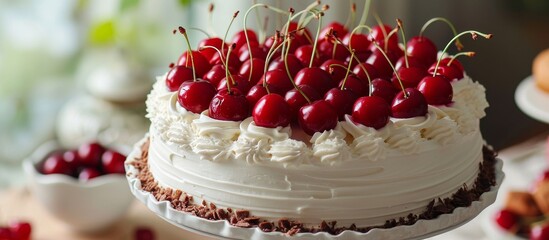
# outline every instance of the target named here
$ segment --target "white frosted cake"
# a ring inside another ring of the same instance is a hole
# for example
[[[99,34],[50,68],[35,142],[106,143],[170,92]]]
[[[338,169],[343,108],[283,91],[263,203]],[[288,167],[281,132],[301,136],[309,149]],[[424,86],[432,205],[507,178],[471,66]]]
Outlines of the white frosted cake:
[[[166,75],[158,77],[146,102],[151,125],[141,158],[132,163],[138,170],[142,189],[149,192],[159,201],[169,201],[174,209],[211,220],[226,220],[234,226],[247,228],[256,227],[266,232],[277,231],[291,235],[300,232],[325,232],[336,234],[346,230],[366,232],[373,228],[388,228],[400,225],[411,225],[420,219],[432,219],[442,214],[451,213],[455,208],[468,206],[494,185],[494,152],[486,148],[478,124],[488,106],[484,87],[470,78],[455,57],[474,53],[445,54],[448,47],[441,51],[429,40],[421,35],[404,44],[398,44],[397,30],[403,27],[399,19],[397,29],[382,25],[371,28],[369,34],[351,32],[337,22],[331,23],[314,39],[307,30],[282,31],[263,42],[258,41],[253,30],[241,31],[222,49],[239,53],[239,61],[226,56],[220,62],[219,52],[190,51],[185,52]],[[214,42],[223,44],[224,40],[208,37],[199,46],[217,46]],[[490,34],[468,31],[457,35],[450,43],[467,34],[489,38]],[[277,53],[276,40],[285,47],[286,53],[275,59]],[[314,52],[318,44],[318,53],[302,60],[300,51]],[[312,12],[320,19],[327,6]],[[290,29],[300,29],[301,21],[288,24]],[[257,75],[249,66],[256,64],[262,71]],[[337,67],[347,68],[347,74],[335,71]],[[179,32],[186,36],[185,28],[180,27]]]

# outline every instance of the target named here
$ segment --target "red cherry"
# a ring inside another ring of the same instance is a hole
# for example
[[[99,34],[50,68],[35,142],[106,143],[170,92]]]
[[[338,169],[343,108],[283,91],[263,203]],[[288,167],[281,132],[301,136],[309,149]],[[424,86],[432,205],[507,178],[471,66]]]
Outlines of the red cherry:
[[[346,73],[346,69],[342,68],[338,66],[331,66],[335,64],[337,65],[341,65],[346,66],[345,62],[335,59],[329,59],[325,61],[320,65],[321,69],[329,73],[334,81],[339,81],[343,79],[345,77]]]
[[[545,240],[549,239],[549,222],[545,221],[545,222],[538,224],[533,224],[530,231],[530,240]]]
[[[299,124],[306,134],[312,135],[316,132],[322,132],[328,130],[334,129],[336,127],[338,120],[337,112],[333,108],[327,101],[323,100],[318,100],[314,102],[301,107],[298,113],[298,120]]]
[[[366,63],[370,64],[375,67],[380,77],[383,78],[390,79],[393,73],[393,69],[392,69],[390,64],[387,60],[383,54],[383,53],[378,50],[376,50],[370,55],[366,61]],[[397,61],[400,56],[397,57],[396,55],[387,53],[387,55],[393,64]]]
[[[385,25],[382,26],[378,25],[372,28],[372,30],[368,36],[369,38],[368,40],[371,42],[375,40],[378,43],[379,47],[380,45],[383,49],[385,45],[385,35],[386,34],[388,34],[393,30],[391,26]],[[398,44],[398,37],[395,33],[389,39],[387,44],[394,45]],[[382,28],[386,31],[384,35]]]
[[[378,78],[379,78],[379,74],[377,70],[372,64],[366,63],[360,63],[353,68],[353,73],[366,84],[369,84],[367,76],[367,73],[371,80]],[[365,73],[363,69],[363,67],[366,71]]]
[[[288,69],[293,78],[303,67],[300,60],[293,54],[288,54],[286,60],[286,61],[288,65]],[[268,70],[272,70],[279,69],[285,72],[286,72],[286,67],[284,62],[281,57],[278,57],[270,63]]]
[[[338,88],[331,88],[324,96],[324,100],[330,104],[337,113],[339,120],[344,120],[345,114],[350,114],[352,111],[353,105],[358,96],[357,94],[349,90],[342,90]]]
[[[297,58],[299,59],[303,66],[309,66],[310,61],[311,59],[313,48],[313,46],[309,44],[310,45],[304,45],[297,48],[294,53]],[[320,62],[320,58],[316,57],[316,54],[315,57],[313,61],[313,66],[318,66]]]
[[[0,240],[13,240],[12,235],[12,234],[11,230],[7,227],[0,227]]]
[[[344,61],[350,56],[350,54],[346,47],[341,44],[336,44],[330,39],[324,39],[320,41],[319,41],[317,46],[318,50],[323,58],[326,59],[335,59],[339,60]],[[335,47],[335,52],[334,50]]]
[[[105,148],[98,143],[89,143],[81,145],[78,149],[78,157],[80,158],[82,165],[92,167],[96,167],[100,166],[101,162],[101,157],[104,152],[105,152]]]
[[[440,61],[440,65],[449,65],[447,64],[451,61],[450,66],[451,66],[458,69],[461,72],[465,71],[464,70],[463,65],[458,61],[460,60],[454,59],[452,62],[451,59],[452,58],[444,58]]]
[[[347,35],[348,31],[345,27],[345,26],[338,22],[336,22],[334,21],[325,26],[322,30],[319,35],[320,38],[324,38],[328,36],[325,36],[329,33],[330,29],[333,29],[333,33],[334,31],[336,35],[340,37]]]
[[[292,118],[293,119],[297,116],[299,109],[303,106],[308,103],[306,99],[294,88],[285,93],[285,99],[288,104],[289,104]],[[312,102],[321,98],[321,96],[316,90],[311,87],[307,85],[298,86],[301,90],[310,100]]]
[[[416,67],[425,70],[430,66],[430,64],[426,64],[417,58],[408,56],[408,66],[411,67]],[[406,56],[403,56],[399,58],[395,64],[395,69],[398,70],[406,66],[405,57]]]
[[[414,67],[403,67],[397,70],[397,71],[400,77],[400,79],[404,88],[415,88],[422,79],[426,76],[427,76],[427,72],[424,70],[420,68]],[[395,88],[400,89],[402,88],[398,79],[395,75],[394,75],[391,80]]]
[[[217,92],[216,88],[209,82],[202,80],[197,81],[187,82],[183,83],[178,93],[178,103],[185,109],[194,113],[201,113],[208,108],[212,98]]]
[[[270,93],[264,96],[257,102],[253,109],[252,116],[255,123],[258,126],[269,128],[275,128],[279,126],[283,127],[287,126],[290,122],[290,107],[283,97],[277,94]]]
[[[287,74],[284,70],[276,69],[274,70],[270,70],[265,73],[258,83],[259,84],[265,81],[268,85],[273,87],[277,90],[283,93],[293,88],[293,87],[292,83]]]
[[[107,150],[102,156],[102,163],[103,169],[106,173],[113,174],[125,174],[124,161],[125,163],[126,157],[126,156],[118,152],[111,150]]]
[[[380,97],[374,96],[365,96],[357,99],[352,107],[352,120],[365,126],[374,128],[379,129],[383,127],[388,123],[391,110],[389,105],[386,100]]]
[[[406,49],[408,56],[414,57],[420,60],[426,64],[431,64],[436,61],[437,57],[437,53],[438,51],[436,46],[430,39],[425,37],[415,36],[408,41]]]
[[[424,96],[428,104],[433,105],[445,105],[451,103],[453,95],[453,90],[451,85],[448,80],[441,76],[437,76],[433,77],[428,75],[427,77],[423,78],[419,84],[418,84],[417,88]]]
[[[208,60],[201,53],[197,51],[192,51],[192,55],[194,64],[194,68],[197,76],[201,76],[207,72],[211,67],[211,65]],[[188,51],[185,51],[180,57],[178,61],[177,65],[180,65],[185,66],[192,69],[193,66],[190,58],[189,55]]]
[[[264,68],[265,62],[263,59],[257,58],[254,57],[251,61],[247,60],[240,66],[239,73],[243,78],[247,80],[249,79],[249,84],[251,85],[255,85],[260,79],[262,77]],[[249,77],[251,74],[251,78]],[[249,71],[254,71],[252,72]]]
[[[349,31],[344,37],[342,41],[345,44],[351,48],[355,50],[355,53],[368,52],[370,51],[368,47],[371,43],[369,39],[367,34],[356,33],[351,36],[351,34]]]
[[[246,98],[238,89],[234,88],[235,89],[231,89],[231,94],[226,89],[222,90],[215,95],[210,104],[209,109],[209,116],[214,119],[232,121],[240,121],[244,119],[249,116],[249,104]]]
[[[144,227],[140,227],[135,230],[135,240],[155,240],[155,235],[152,229]]]
[[[391,116],[397,118],[410,118],[418,116],[422,116],[426,115],[427,111],[427,103],[422,93],[418,90],[414,88],[406,88],[405,91],[408,96],[409,97],[405,97],[404,92],[400,91],[395,97],[392,102],[391,107]]]
[[[346,85],[342,88],[354,92],[358,97],[367,95],[369,91],[367,85],[362,82],[359,78],[354,75],[349,75],[346,80],[342,79],[338,84],[338,88],[341,88],[344,83]]]
[[[440,75],[445,77],[446,79],[453,80],[458,80],[463,78],[464,77],[463,72],[458,69],[458,68],[451,65],[449,66],[440,64],[437,69],[437,74],[435,75]],[[435,71],[435,67],[436,63],[435,63],[428,69],[428,73],[432,75]]]
[[[173,92],[178,90],[182,83],[186,81],[192,81],[193,79],[193,75],[192,68],[180,65],[172,68],[167,73],[165,82],[169,90]]]
[[[78,156],[77,150],[68,150],[63,153],[63,160],[68,163],[73,171],[73,172],[81,165],[81,161]]]
[[[43,162],[42,167],[42,173],[45,174],[57,174],[72,175],[73,171],[71,170],[73,170],[70,164],[65,161],[64,162],[63,155],[59,153],[55,153],[51,155]]]
[[[371,51],[367,51],[365,52],[361,52],[355,53],[355,57],[353,57],[353,60],[351,64],[351,68],[355,68],[354,67],[359,64],[357,63],[365,62],[369,56],[370,56],[372,52]],[[351,56],[350,56],[346,58],[345,62],[348,64],[351,60]],[[356,60],[357,59],[358,59],[358,61]],[[355,58],[356,57],[356,59]]]
[[[255,106],[257,102],[260,99],[264,96],[268,94],[267,89],[261,84],[257,84],[252,87],[247,94],[246,97],[249,103],[249,106]]]
[[[12,239],[17,240],[29,240],[31,236],[32,228],[29,222],[11,222],[9,225],[9,230],[11,231]],[[1,233],[0,235],[0,239],[3,239]]]
[[[250,42],[250,49],[248,49],[248,45],[244,44],[239,50],[238,48],[238,58],[240,62],[245,62],[245,61],[250,59],[250,50],[253,58],[256,58],[264,60],[266,59],[267,53],[264,49],[259,43],[255,42]]]
[[[223,61],[222,60],[219,54],[215,54],[209,61],[210,65],[215,65],[220,64],[224,65],[223,62],[224,61],[228,61],[228,64],[229,68],[238,69],[240,68],[241,63],[236,53],[236,51],[231,51],[231,52],[227,57],[228,49],[226,48],[223,53]]]
[[[231,42],[236,45],[235,49],[239,50],[242,46],[247,44],[246,38],[244,30],[241,30],[234,35]],[[248,40],[251,42],[258,42],[256,33],[252,30],[251,29],[247,29],[246,31],[248,36]]]
[[[237,88],[239,89],[241,93],[247,93],[252,86],[248,80],[243,77],[239,75],[234,74],[229,76],[233,80],[230,84],[231,88]],[[219,91],[227,88],[226,83],[227,85],[227,78],[223,78],[219,83],[217,87],[218,92]]]
[[[393,100],[398,91],[393,85],[392,83],[386,80],[379,78],[375,78],[377,79],[372,80],[371,92],[371,96],[377,96],[383,98],[388,104],[392,103]]]
[[[217,86],[222,79],[227,76],[226,75],[225,66],[220,64],[217,64],[212,67],[202,78],[202,79],[207,81],[211,83],[213,86]],[[234,68],[229,67],[229,72],[234,72]]]
[[[291,31],[295,31],[294,37],[292,43],[292,45],[300,46],[310,44],[312,44],[310,39],[312,39],[312,38],[311,34],[307,28],[302,29],[298,31],[295,30],[298,30],[298,24],[299,23],[291,21],[293,22],[290,22],[288,30]]]
[[[82,169],[78,175],[78,179],[83,182],[86,182],[94,178],[101,176],[101,173],[97,170],[94,168],[88,168],[90,167]]]
[[[223,40],[217,37],[213,37],[211,38],[206,38],[199,42],[198,47],[200,53],[209,61],[213,56],[217,54],[217,50],[210,48],[205,48],[201,49],[202,47],[209,46],[214,47],[218,49],[222,49],[222,46],[225,44],[224,48],[227,48],[227,46],[223,41]]]
[[[338,82],[333,80],[328,73],[320,68],[316,67],[309,68],[304,68],[297,73],[295,77],[295,85],[306,85],[310,86],[315,89],[318,93],[323,94],[331,88],[336,86]]]
[[[536,182],[539,182],[549,180],[549,170],[545,170],[542,174],[538,176],[538,178]]]
[[[514,213],[508,210],[505,209],[501,209],[503,210],[498,211],[495,216],[495,220],[498,225],[507,230],[510,230],[516,226],[518,221],[518,216]]]

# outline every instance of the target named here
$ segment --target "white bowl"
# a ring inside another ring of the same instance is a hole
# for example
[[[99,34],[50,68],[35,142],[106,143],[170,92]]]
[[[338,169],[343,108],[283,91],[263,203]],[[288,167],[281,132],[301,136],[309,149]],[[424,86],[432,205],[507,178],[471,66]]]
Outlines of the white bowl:
[[[97,232],[106,229],[124,216],[133,199],[133,197],[129,190],[127,181],[125,176],[120,174],[113,174],[101,176],[93,179],[87,182],[81,182],[73,177],[59,174],[45,175],[37,171],[36,165],[50,153],[61,148],[56,142],[51,141],[43,144],[28,158],[23,163],[23,167],[30,187],[32,192],[38,201],[42,203],[45,208],[57,218],[68,225],[72,229],[79,232]]]

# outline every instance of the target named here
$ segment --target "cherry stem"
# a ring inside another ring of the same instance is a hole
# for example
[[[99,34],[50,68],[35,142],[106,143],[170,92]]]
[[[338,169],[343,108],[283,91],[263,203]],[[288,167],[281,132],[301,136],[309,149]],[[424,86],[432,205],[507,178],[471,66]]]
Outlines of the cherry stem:
[[[386,54],[377,43],[378,42],[373,41],[374,46],[380,51],[388,62],[389,64],[393,70],[398,81],[399,81],[399,85],[401,86],[403,93],[406,99],[407,97],[408,99],[408,94],[406,93],[405,88],[399,75],[397,70],[396,70],[394,66]]]
[[[278,39],[280,39],[280,32],[276,30],[276,34],[274,36],[274,42],[269,49],[269,50],[266,57],[264,68],[264,74],[267,72],[268,66],[272,57],[277,50],[283,45],[281,44],[280,44],[277,46]]]
[[[344,90],[345,85],[348,78],[350,72],[351,64],[352,64],[355,53],[355,52],[353,49],[351,52],[351,58],[349,62],[347,67],[345,68],[347,69],[346,74],[343,80],[342,87],[341,85],[341,90]]]
[[[318,23],[316,35],[315,39],[318,39],[319,37],[322,24],[322,17],[324,13],[322,12],[318,12],[314,15],[316,15],[318,19]],[[313,41],[313,46],[312,53],[309,64],[309,68],[311,68],[313,64],[315,57],[316,53],[317,43],[319,41]]]
[[[361,63],[360,65],[360,61],[355,55],[353,59],[359,63],[358,65],[361,69],[366,75],[368,82],[371,88],[371,79],[369,74],[365,68]],[[355,32],[359,31],[362,29],[366,28],[371,34],[372,30],[369,26],[365,25],[360,25],[356,27],[355,27],[351,33],[351,38],[355,33]],[[345,46],[350,53],[352,49],[354,52],[354,50],[351,45],[351,43],[352,41],[349,42],[349,47],[347,47],[343,44],[344,48]]]
[[[419,35],[419,37],[422,37],[424,32],[427,28],[430,25],[435,22],[440,21],[445,23],[450,27],[455,37],[457,34],[457,32],[455,27],[454,26],[448,19],[440,17],[435,17],[437,18],[433,18],[426,22],[421,29]],[[455,42],[455,44],[458,50],[461,51],[463,48],[464,47],[459,39],[458,38]]]
[[[208,29],[211,35],[214,36],[216,35],[214,30],[213,27],[213,18],[214,4],[212,3],[210,3],[208,10]]]
[[[296,84],[289,70],[288,64],[286,60],[289,53],[289,49],[291,44],[291,41],[288,39],[288,47],[284,53],[283,54],[284,57],[283,60],[285,67],[286,72],[293,86],[305,99],[310,105],[311,101],[307,96]],[[289,36],[285,36],[288,38],[291,37]]]
[[[207,38],[211,38],[211,35],[205,31],[199,28],[191,27],[187,29],[192,30],[193,30],[203,33],[205,35],[206,35]]]
[[[293,14],[294,14],[295,10],[292,8],[290,8],[289,11],[288,18],[286,23],[284,27],[284,31],[285,31],[284,35],[285,37],[289,37],[289,23],[291,22]],[[282,44],[282,51],[283,53],[286,52],[286,44]],[[291,39],[289,38],[287,39],[288,49],[290,44],[291,43]],[[285,60],[284,58],[283,60]]]
[[[374,13],[374,17],[378,25],[379,25],[381,30],[384,37],[384,39],[387,39],[388,38],[388,34],[385,29],[383,22],[380,17],[377,13]],[[375,39],[374,40],[375,42]]]
[[[191,64],[193,75],[193,81],[197,81],[196,77],[196,73],[195,69],[194,60],[189,39],[188,38],[185,28],[179,26],[178,29],[180,33],[184,36],[185,41],[187,45],[187,53],[189,56],[191,60]]]
[[[406,43],[407,43],[405,39],[405,34],[402,21],[401,20],[397,18],[396,21],[397,21],[397,25],[401,32],[403,44],[404,46],[404,56],[406,68],[409,68],[409,63],[407,53],[407,48]]]
[[[447,66],[450,66],[453,61],[458,57],[461,56],[474,57],[476,54],[476,52],[461,52],[457,54],[455,54],[455,55],[451,57],[450,61],[448,61]]]
[[[230,82],[234,81],[231,74],[230,73],[228,66],[228,59],[226,59],[225,64],[226,82],[227,87],[229,95],[230,94],[232,94],[231,85],[230,87]],[[236,47],[236,44],[233,43],[229,48],[228,51],[227,56],[230,56],[231,51]]]
[[[384,48],[386,52],[388,49],[388,45],[390,37],[391,37],[398,32],[400,27],[398,26],[396,26],[393,30],[392,29],[384,40]]]
[[[487,34],[483,33],[473,30],[469,30],[460,33],[453,37],[447,44],[443,50],[439,57],[433,73],[433,77],[435,77],[439,66],[443,56],[446,52],[451,44],[455,41],[460,37],[466,34],[471,34],[473,40],[476,40],[478,36],[479,35],[487,39],[493,38],[491,37],[494,35],[490,34]]]
[[[220,56],[224,56],[220,53],[222,52],[217,48],[213,46],[203,46],[199,48],[199,50],[208,49],[213,49],[219,54],[221,62],[222,65],[225,66],[225,60]]]
[[[266,25],[267,19],[266,17],[263,25],[262,25],[260,16],[259,9],[256,8],[255,10],[256,22],[259,24],[257,25],[261,25],[263,26],[258,29],[258,37],[260,42],[263,42],[264,39],[266,34]],[[253,0],[252,2],[254,5],[257,4],[257,0]],[[246,20],[243,21],[246,22]]]
[[[296,15],[300,14],[300,18],[297,24],[297,26],[298,30],[301,26],[305,26],[308,24],[305,22],[306,18],[304,18],[308,15],[304,14],[303,14],[299,12]],[[305,12],[309,12],[316,7],[322,3],[318,0],[317,0],[306,7],[303,11]]]
[[[370,10],[371,0],[366,0],[364,5],[363,12],[361,18],[359,22],[359,25],[365,25],[368,16],[369,8]]]
[[[233,15],[233,16],[226,31],[224,35],[223,42],[224,43],[226,42],[226,39],[228,35],[230,29],[236,17],[238,16],[239,12],[240,11],[236,11]],[[222,44],[221,52],[224,53],[224,46],[225,44]],[[220,57],[223,57],[223,55],[220,55]]]

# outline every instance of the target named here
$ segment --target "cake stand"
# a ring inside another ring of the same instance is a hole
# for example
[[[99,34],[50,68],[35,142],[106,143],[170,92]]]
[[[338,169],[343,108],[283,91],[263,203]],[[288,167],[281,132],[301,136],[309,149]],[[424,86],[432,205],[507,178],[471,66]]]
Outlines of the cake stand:
[[[518,106],[524,113],[537,120],[547,123],[549,123],[549,93],[543,91],[537,87],[533,77],[529,76],[522,81],[518,86],[515,93],[515,100]]]
[[[279,232],[266,233],[257,228],[241,228],[230,225],[226,220],[208,220],[183,212],[175,210],[168,201],[157,201],[150,192],[142,190],[141,181],[137,178],[138,170],[130,163],[141,156],[141,147],[149,137],[147,136],[136,144],[127,159],[125,164],[128,180],[132,194],[150,210],[165,220],[185,230],[216,239],[253,239],[280,240],[289,238],[284,234]],[[422,239],[440,234],[456,228],[468,222],[476,216],[495,201],[500,186],[504,177],[502,169],[503,164],[501,160],[497,159],[495,166],[496,176],[496,185],[492,187],[490,191],[483,193],[478,201],[472,202],[471,206],[467,207],[456,208],[453,213],[440,215],[438,218],[430,220],[419,220],[415,224],[408,226],[399,226],[388,229],[373,229],[366,233],[362,233],[353,231],[345,231],[338,235],[331,235],[325,232],[315,233],[299,233],[293,236],[292,239],[337,239],[341,240],[368,239]]]

